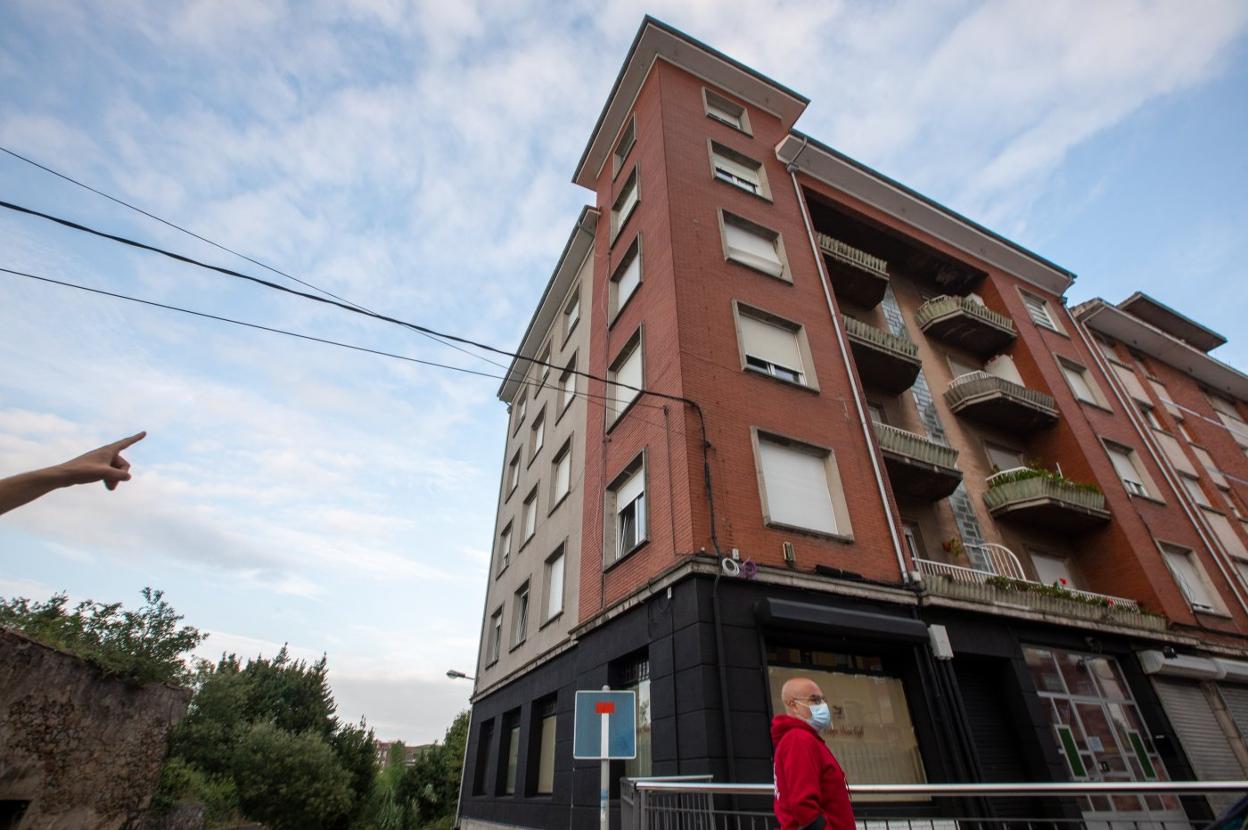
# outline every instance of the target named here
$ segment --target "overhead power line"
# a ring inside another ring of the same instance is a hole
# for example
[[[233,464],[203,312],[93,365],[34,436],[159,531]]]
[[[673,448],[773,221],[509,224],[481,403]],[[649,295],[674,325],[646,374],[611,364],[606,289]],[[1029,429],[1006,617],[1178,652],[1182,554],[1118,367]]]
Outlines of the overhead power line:
[[[296,276],[213,240],[123,199],[119,198],[6,147],[0,145],[0,151],[23,162],[162,224],[202,242],[318,292],[330,298],[340,301],[363,311],[373,313],[370,309]],[[500,368],[507,367],[482,355],[475,353],[425,332],[418,332],[429,339]]]

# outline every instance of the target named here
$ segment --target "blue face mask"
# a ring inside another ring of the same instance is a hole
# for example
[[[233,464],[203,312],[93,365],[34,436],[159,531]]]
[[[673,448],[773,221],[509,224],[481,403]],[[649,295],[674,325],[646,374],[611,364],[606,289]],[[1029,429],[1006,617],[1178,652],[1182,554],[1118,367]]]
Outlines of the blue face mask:
[[[830,726],[830,710],[828,704],[825,702],[808,706],[810,714],[809,724],[817,730],[824,730]]]

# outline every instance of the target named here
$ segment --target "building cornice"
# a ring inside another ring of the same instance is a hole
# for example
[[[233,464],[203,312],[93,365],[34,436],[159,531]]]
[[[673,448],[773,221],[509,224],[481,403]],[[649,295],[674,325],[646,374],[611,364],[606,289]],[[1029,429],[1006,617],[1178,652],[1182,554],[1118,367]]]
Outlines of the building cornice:
[[[1076,278],[1075,274],[941,204],[799,131],[794,130],[776,146],[776,157],[793,170],[801,172],[885,213],[902,223],[938,239],[963,252],[1059,297],[1063,295]]]
[[[1241,401],[1248,401],[1248,376],[1243,373],[1101,298],[1095,298],[1073,307],[1072,312],[1078,321],[1093,331],[1119,341],[1184,373],[1218,392],[1229,395]]]
[[[526,329],[517,352],[521,357],[513,358],[497,394],[500,399],[508,403],[512,401],[531,364],[526,358],[535,358],[544,341],[545,334],[562,311],[562,303],[587,256],[591,255],[597,222],[601,213],[595,208],[586,205],[581,212]],[[588,314],[590,309],[586,305],[581,314]]]
[[[655,61],[661,59],[702,78],[735,96],[777,116],[786,129],[794,123],[810,102],[807,98],[665,23],[647,15],[639,28],[578,163],[572,181],[592,190],[644,81]]]

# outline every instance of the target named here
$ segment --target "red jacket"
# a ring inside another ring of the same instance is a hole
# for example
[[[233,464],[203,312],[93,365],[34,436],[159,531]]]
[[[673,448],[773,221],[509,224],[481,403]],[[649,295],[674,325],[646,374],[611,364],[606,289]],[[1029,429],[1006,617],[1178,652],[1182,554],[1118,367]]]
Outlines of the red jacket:
[[[771,733],[774,750],[775,797],[774,810],[782,830],[801,830],[810,826],[816,830],[855,830],[855,821],[844,773],[836,760],[816,731],[805,721],[786,715],[778,715],[772,720]]]

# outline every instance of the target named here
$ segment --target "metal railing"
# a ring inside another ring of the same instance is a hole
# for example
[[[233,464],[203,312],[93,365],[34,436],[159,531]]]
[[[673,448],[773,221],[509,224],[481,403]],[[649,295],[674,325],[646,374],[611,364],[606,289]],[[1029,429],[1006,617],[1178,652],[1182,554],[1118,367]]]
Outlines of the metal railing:
[[[1229,807],[1248,791],[1248,781],[1169,782],[1127,782],[850,785],[859,830],[1201,830],[1209,824],[1209,817]],[[778,826],[771,807],[773,783],[741,784],[655,779],[621,780],[621,830],[773,830]]]
[[[982,585],[994,577],[1005,577],[1013,581],[1039,586],[1052,587],[1026,577],[992,572],[975,568],[950,564],[916,557],[913,560],[921,576],[937,576],[944,577],[954,582]],[[1059,585],[1061,592],[1097,602],[1112,601],[1113,605],[1124,610],[1139,611],[1139,603],[1132,599],[1067,587]]]

